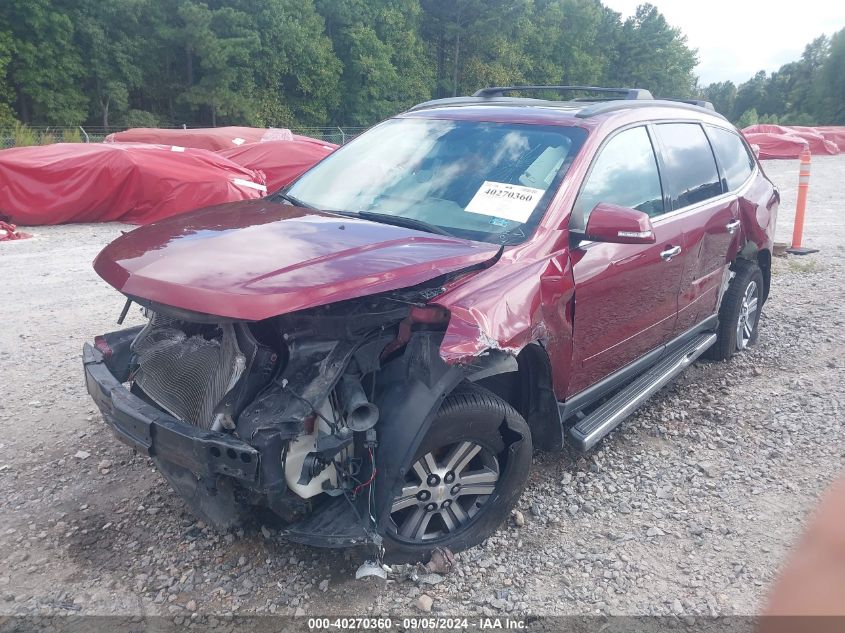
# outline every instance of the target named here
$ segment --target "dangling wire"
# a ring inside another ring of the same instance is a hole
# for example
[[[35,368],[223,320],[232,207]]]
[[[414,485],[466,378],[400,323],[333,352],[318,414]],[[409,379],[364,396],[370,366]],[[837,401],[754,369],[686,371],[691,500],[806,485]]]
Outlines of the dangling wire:
[[[370,478],[365,482],[360,484],[353,489],[353,494],[357,494],[361,490],[366,487],[370,485],[374,481],[377,471],[375,466],[373,449],[371,447],[369,450],[370,461],[371,459],[372,470]]]
[[[338,427],[336,423],[330,420],[321,413],[309,400],[302,396],[286,385],[284,388],[292,395],[310,407],[312,413],[316,415],[328,424],[334,434],[338,431]]]

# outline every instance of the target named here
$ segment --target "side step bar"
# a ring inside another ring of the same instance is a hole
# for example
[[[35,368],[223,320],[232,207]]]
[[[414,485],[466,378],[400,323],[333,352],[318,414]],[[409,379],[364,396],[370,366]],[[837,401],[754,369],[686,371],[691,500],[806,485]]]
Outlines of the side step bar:
[[[688,343],[659,362],[587,416],[570,428],[569,432],[572,443],[578,450],[585,451],[590,449],[638,408],[646,400],[692,363],[716,341],[716,334],[707,332],[695,337]]]

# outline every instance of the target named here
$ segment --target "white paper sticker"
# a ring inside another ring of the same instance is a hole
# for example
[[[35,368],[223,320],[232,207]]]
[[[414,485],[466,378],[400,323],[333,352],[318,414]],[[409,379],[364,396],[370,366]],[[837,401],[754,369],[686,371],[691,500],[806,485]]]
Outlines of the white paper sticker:
[[[232,181],[235,185],[246,187],[258,190],[266,193],[268,188],[264,185],[239,178],[233,178]]]
[[[171,149],[172,152],[184,152],[185,150],[185,148],[180,146],[172,146]]]
[[[490,181],[485,181],[467,206],[466,211],[478,214],[506,219],[523,223],[527,221],[545,191],[541,189]]]
[[[232,139],[232,143],[237,146],[239,146],[244,143],[245,143],[245,139],[239,137],[235,137],[237,138]]]

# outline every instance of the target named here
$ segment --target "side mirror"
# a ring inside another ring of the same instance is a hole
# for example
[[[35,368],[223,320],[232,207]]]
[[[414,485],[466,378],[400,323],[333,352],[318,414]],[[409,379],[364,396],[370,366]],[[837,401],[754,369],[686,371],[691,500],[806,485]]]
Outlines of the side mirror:
[[[599,203],[594,207],[589,216],[585,232],[585,238],[593,241],[628,244],[650,244],[656,241],[651,222],[649,216],[645,213],[634,209],[607,203]]]

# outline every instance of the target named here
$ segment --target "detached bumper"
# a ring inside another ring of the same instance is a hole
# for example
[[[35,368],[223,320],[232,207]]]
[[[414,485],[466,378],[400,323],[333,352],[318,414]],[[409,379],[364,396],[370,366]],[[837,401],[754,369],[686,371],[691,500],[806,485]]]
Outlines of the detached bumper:
[[[121,384],[109,369],[101,352],[88,343],[83,346],[83,362],[87,389],[118,439],[140,452],[183,467],[199,477],[225,475],[255,486],[258,480],[259,466],[259,452],[248,444],[230,436],[190,426],[148,404],[133,394]]]

